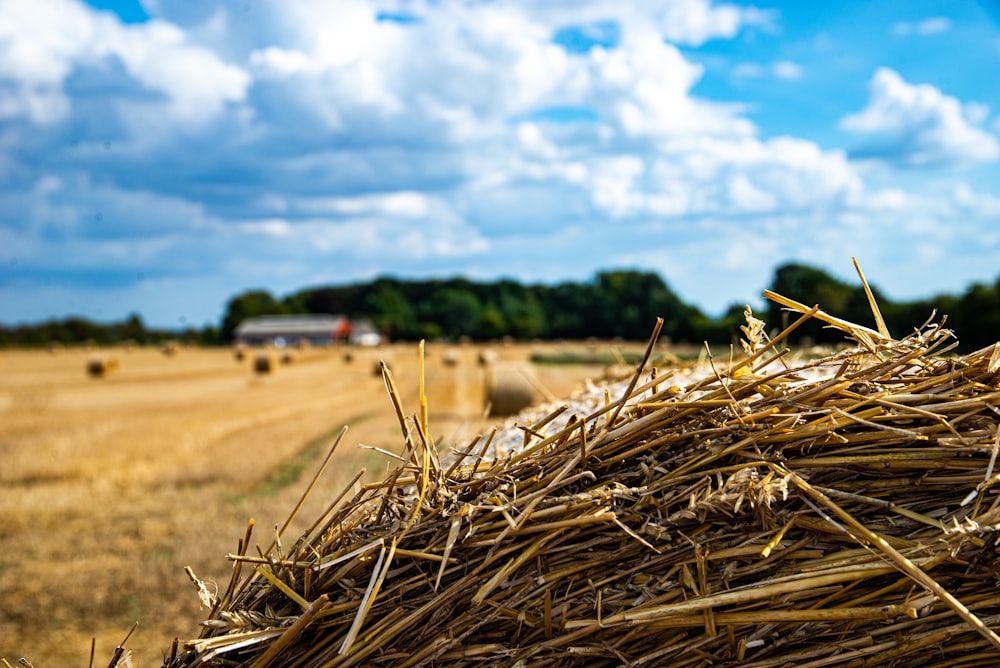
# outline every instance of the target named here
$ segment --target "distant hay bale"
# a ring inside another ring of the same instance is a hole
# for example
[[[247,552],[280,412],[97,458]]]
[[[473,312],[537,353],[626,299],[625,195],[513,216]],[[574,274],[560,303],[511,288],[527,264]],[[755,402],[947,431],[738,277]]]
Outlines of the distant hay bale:
[[[477,362],[479,366],[488,366],[495,363],[499,358],[495,350],[486,349],[479,352],[477,356]]]
[[[255,373],[259,375],[266,375],[271,373],[275,368],[275,364],[273,355],[269,353],[260,353],[255,358],[253,368]]]
[[[285,365],[291,365],[294,361],[294,357],[291,352],[287,351],[281,355],[280,359],[281,363]]]
[[[234,359],[238,362],[242,362],[246,357],[246,352],[245,348],[241,345],[237,345],[233,350]]]
[[[457,351],[449,350],[444,352],[442,356],[442,362],[444,366],[450,367],[454,367],[458,365],[460,360],[460,357]]]
[[[617,363],[605,367],[603,375],[603,379],[614,380],[618,380],[631,377],[635,371],[634,367],[625,364]]]
[[[503,416],[512,415],[532,405],[536,400],[536,390],[528,378],[524,369],[515,364],[492,365],[486,372],[486,383],[485,400],[491,416]]]
[[[350,363],[353,361],[354,357],[353,351],[349,350],[344,350],[342,357],[344,363]]]
[[[172,357],[176,355],[179,351],[180,347],[178,343],[174,341],[169,341],[161,344],[160,350],[162,354],[168,357]]]
[[[117,370],[119,363],[117,358],[113,356],[103,356],[89,359],[86,364],[86,371],[88,375],[94,378],[104,378]]]

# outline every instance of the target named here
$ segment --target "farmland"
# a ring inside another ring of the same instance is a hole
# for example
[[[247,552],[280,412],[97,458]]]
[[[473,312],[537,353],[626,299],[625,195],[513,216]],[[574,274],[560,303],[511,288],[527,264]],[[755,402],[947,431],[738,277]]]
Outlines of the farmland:
[[[405,345],[355,351],[349,362],[337,348],[292,351],[292,361],[263,376],[253,373],[254,350],[241,362],[227,349],[182,348],[170,357],[155,349],[1,351],[0,365],[0,656],[12,661],[26,655],[37,667],[85,664],[94,637],[99,665],[137,619],[140,625],[129,641],[137,666],[156,666],[173,638],[197,635],[198,599],[183,570],[186,565],[208,582],[226,584],[231,570],[225,554],[234,550],[251,517],[257,522],[253,541],[264,548],[294,505],[333,438],[345,424],[350,427],[329,468],[297,518],[307,525],[362,467],[379,478],[391,461],[368,445],[398,453],[403,440],[381,377],[373,373],[379,359],[386,359],[396,379],[405,409],[410,415],[418,410],[417,347]],[[483,430],[484,383],[476,346],[428,345],[425,374],[431,433],[441,448],[463,443]],[[601,365],[531,365],[531,374],[540,390],[560,397],[603,370]],[[555,352],[556,344],[495,346],[501,361],[523,361],[540,349]],[[103,378],[89,377],[85,366],[97,353],[118,358],[119,367]]]

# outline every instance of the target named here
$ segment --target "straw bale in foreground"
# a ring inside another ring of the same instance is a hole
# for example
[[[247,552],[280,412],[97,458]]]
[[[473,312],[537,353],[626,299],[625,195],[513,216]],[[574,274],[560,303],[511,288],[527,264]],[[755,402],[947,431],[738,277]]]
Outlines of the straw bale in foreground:
[[[710,374],[686,384],[665,368],[652,377],[642,365],[626,388],[586,413],[556,408],[521,426],[523,446],[496,461],[484,456],[496,434],[480,437],[448,464],[427,439],[426,408],[407,418],[387,369],[385,377],[404,432],[403,467],[352,497],[347,488],[298,540],[285,538],[260,553],[252,548],[250,528],[233,555],[233,581],[215,595],[191,572],[208,611],[199,638],[176,644],[163,665],[300,666],[686,666],[997,665],[1000,658],[997,539],[1000,529],[1000,470],[997,466],[1000,346],[961,357],[946,357],[951,333],[932,323],[900,341],[784,299],[783,304],[805,315],[771,342],[749,310],[743,357],[714,364]],[[816,360],[788,359],[779,341],[809,316],[844,330],[858,345]]]

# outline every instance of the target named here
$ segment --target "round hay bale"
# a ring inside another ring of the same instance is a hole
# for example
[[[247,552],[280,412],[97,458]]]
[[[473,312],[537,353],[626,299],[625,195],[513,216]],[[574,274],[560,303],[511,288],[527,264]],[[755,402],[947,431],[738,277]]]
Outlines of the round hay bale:
[[[454,367],[458,365],[460,360],[458,352],[453,350],[446,350],[442,356],[442,361],[445,366],[450,367]]]
[[[345,363],[349,363],[353,361],[354,357],[353,351],[349,350],[345,350],[343,353],[342,358]]]
[[[238,362],[242,362],[246,357],[246,352],[244,346],[236,346],[233,351],[234,359]]]
[[[478,353],[477,360],[479,366],[488,366],[497,362],[498,358],[496,351],[488,349],[487,350],[483,350]]]
[[[616,363],[608,366],[604,370],[603,379],[608,380],[620,380],[632,377],[635,373],[635,367],[629,366],[630,365]]]
[[[291,352],[286,351],[282,354],[280,359],[281,363],[285,365],[289,365],[293,363],[294,357]]]
[[[89,359],[86,365],[86,371],[88,375],[94,378],[103,378],[115,371],[118,367],[118,359],[112,356],[106,357],[97,357]]]
[[[273,356],[269,353],[261,353],[255,357],[253,366],[255,374],[262,375],[270,374],[275,368],[275,364]]]
[[[529,380],[523,369],[516,365],[494,365],[487,369],[486,377],[485,400],[490,416],[505,416],[515,414],[535,403],[536,395],[535,389]]]
[[[161,344],[160,350],[166,357],[171,357],[177,354],[179,350],[179,344],[174,341],[169,341]]]

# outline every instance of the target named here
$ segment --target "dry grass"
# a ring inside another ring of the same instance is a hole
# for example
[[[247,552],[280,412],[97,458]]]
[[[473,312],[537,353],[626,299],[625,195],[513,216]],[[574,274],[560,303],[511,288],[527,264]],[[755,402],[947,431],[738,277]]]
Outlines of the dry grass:
[[[324,498],[334,494],[364,466],[376,480],[384,474],[385,458],[376,451],[354,447],[357,442],[390,449],[398,440],[398,428],[381,379],[370,375],[370,363],[379,356],[395,358],[403,401],[413,402],[417,394],[415,355],[411,345],[399,349],[353,350],[359,364],[345,364],[338,350],[302,350],[298,362],[272,377],[257,378],[249,366],[233,364],[232,351],[187,349],[168,360],[155,348],[133,349],[118,372],[98,383],[87,378],[83,367],[94,351],[63,347],[56,356],[43,351],[3,351],[0,394],[0,658],[29,657],[39,668],[84,664],[95,636],[98,656],[109,656],[136,619],[140,625],[129,641],[138,666],[160,665],[163,652],[200,612],[183,569],[188,565],[208,580],[227,580],[229,567],[219,559],[242,533],[249,516],[264,530],[282,522],[301,491],[296,470],[311,470],[332,435],[347,423],[351,428],[326,475],[299,514],[304,518],[320,512]],[[478,426],[482,408],[482,371],[475,368],[473,349],[458,369],[429,368],[430,420],[441,442]],[[557,392],[567,392],[592,369],[542,370],[543,380]],[[507,351],[516,359],[528,357],[527,347]]]

